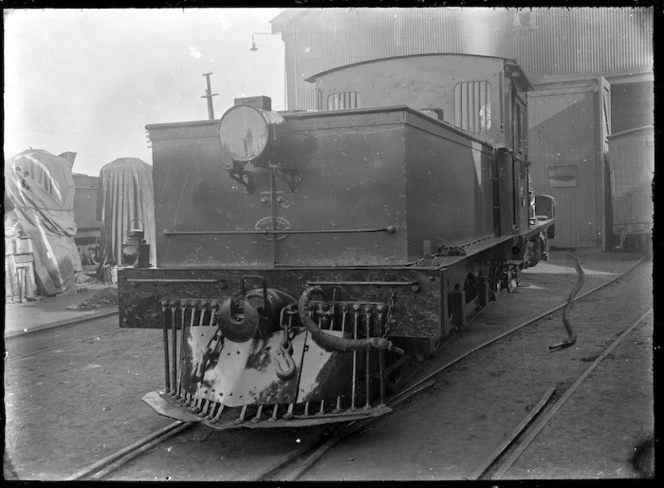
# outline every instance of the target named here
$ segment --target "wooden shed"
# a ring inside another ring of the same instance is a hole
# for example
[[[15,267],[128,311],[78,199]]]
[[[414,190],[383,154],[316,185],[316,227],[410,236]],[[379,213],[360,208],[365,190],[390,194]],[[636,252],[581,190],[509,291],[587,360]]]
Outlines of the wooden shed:
[[[607,205],[605,189],[606,155],[608,150],[607,137],[610,133],[610,84],[602,77],[572,78],[545,77],[531,80],[534,90],[528,93],[529,121],[529,157],[535,193],[552,195],[557,201],[556,237],[549,242],[552,247],[578,248],[602,246],[606,250],[607,223],[605,215]]]
[[[642,249],[646,250],[648,241],[652,238],[653,214],[653,199],[652,184],[655,170],[654,151],[655,136],[654,125],[650,125],[613,134],[609,138],[609,163],[611,170],[612,217],[613,233],[619,237],[619,246],[624,247],[625,239],[629,236],[638,237],[641,241]]]

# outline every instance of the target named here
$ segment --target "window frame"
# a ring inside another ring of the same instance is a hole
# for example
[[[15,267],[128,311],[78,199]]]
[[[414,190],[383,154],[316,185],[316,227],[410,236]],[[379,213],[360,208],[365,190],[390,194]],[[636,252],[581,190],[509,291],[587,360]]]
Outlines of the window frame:
[[[491,85],[490,80],[472,80],[468,81],[459,81],[453,86],[454,126],[468,133],[479,135],[484,135],[489,134],[493,126],[492,108]],[[484,116],[482,116],[482,109],[484,109]]]

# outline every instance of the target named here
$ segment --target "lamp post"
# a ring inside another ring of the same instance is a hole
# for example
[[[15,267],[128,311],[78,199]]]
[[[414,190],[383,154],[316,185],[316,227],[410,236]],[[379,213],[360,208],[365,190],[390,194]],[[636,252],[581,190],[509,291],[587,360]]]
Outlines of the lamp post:
[[[255,39],[255,35],[274,35],[281,34],[281,32],[269,33],[271,32],[256,32],[252,33],[252,44],[250,50],[250,51],[254,52],[258,50],[258,48],[256,45]]]
[[[257,35],[275,35],[282,34],[282,32],[255,32],[253,33],[252,34],[252,41],[250,51],[254,52],[258,50],[258,47],[256,46],[255,37]],[[286,77],[286,70],[284,70],[284,103],[287,98]]]

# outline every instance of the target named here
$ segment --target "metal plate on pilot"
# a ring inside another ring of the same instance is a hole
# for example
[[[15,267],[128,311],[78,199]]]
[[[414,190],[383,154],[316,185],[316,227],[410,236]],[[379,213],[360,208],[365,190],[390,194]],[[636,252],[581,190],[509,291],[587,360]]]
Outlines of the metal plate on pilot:
[[[353,352],[331,352],[324,349],[314,342],[310,334],[307,334],[306,351],[302,365],[302,373],[299,384],[297,402],[300,403],[310,401],[333,400],[338,396],[350,396],[352,380],[352,364]],[[325,333],[339,337],[350,337],[350,334],[339,331],[325,330]],[[357,351],[363,354],[365,350]]]
[[[228,340],[221,340],[221,334],[216,335],[217,327],[191,327],[186,332],[185,348],[184,354],[189,357],[184,363],[182,380],[184,389],[196,397],[223,403],[228,406],[233,407],[248,404],[283,404],[292,403],[296,396],[299,371],[304,349],[305,333],[300,333],[291,340],[293,365],[298,369],[291,379],[282,380],[277,375],[277,365],[279,361],[283,371],[287,369],[280,347],[283,337],[281,332],[275,333],[266,338],[261,338],[259,334],[251,340],[244,343],[235,343]]]

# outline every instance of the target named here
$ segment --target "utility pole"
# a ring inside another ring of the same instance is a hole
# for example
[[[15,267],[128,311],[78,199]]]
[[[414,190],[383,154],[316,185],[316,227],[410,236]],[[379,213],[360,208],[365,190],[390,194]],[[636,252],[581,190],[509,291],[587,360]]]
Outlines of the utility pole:
[[[212,99],[213,96],[217,96],[219,94],[211,94],[211,87],[210,76],[214,73],[205,73],[202,75],[206,77],[207,85],[206,95],[200,98],[207,98],[207,104],[208,110],[209,120],[213,120],[215,119],[214,115],[214,111]]]

